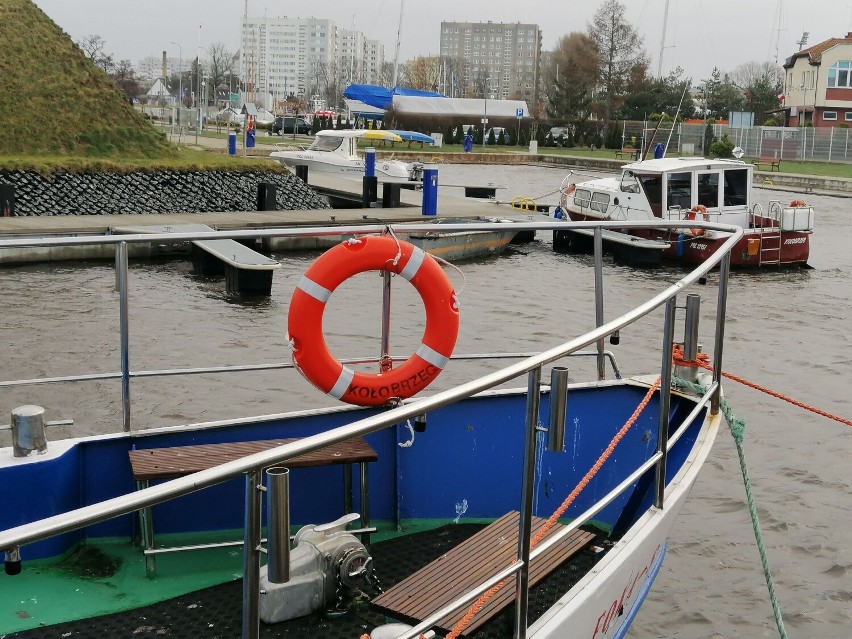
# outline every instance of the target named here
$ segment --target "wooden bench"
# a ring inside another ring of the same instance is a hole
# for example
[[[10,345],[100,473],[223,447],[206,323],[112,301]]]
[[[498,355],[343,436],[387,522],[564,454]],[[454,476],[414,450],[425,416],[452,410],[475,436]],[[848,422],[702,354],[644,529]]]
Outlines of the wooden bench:
[[[629,147],[625,147],[615,151],[615,157],[618,158],[631,158],[631,159],[635,157],[636,149]]]
[[[461,596],[517,560],[519,513],[515,511],[503,516],[442,556],[386,591],[373,600],[371,606],[387,616],[412,624],[416,624]],[[578,530],[531,563],[529,578],[530,587],[540,582],[567,559],[587,545],[594,537],[593,533]],[[488,601],[464,632],[472,633],[514,601],[515,592],[514,579],[510,577],[510,582]],[[442,634],[449,631],[467,612],[468,606],[440,620],[436,626]],[[546,520],[533,517],[532,533],[533,537]],[[557,524],[547,537],[557,533],[563,526]]]
[[[770,171],[780,171],[780,165],[781,159],[775,158],[762,157],[758,159],[753,161],[754,166],[759,170],[761,169],[761,166],[769,166]]]
[[[128,453],[133,476],[138,489],[147,488],[152,480],[172,479],[217,466],[227,462],[293,442],[298,439],[275,439],[267,440],[132,450]],[[284,465],[289,469],[335,465],[344,465],[344,509],[347,514],[353,510],[351,464],[359,464],[361,507],[362,542],[369,545],[369,512],[367,463],[378,461],[377,452],[362,438],[355,438],[289,459]],[[199,545],[156,549],[151,507],[139,511],[142,547],[146,558],[146,572],[151,576],[155,570],[155,554],[203,548],[209,546]],[[237,545],[243,542],[233,542]]]

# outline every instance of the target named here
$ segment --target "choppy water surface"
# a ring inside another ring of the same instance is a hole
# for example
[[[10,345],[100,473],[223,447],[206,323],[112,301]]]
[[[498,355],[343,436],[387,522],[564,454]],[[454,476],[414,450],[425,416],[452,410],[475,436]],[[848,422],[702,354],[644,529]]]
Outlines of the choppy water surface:
[[[746,458],[787,630],[790,637],[852,638],[852,515],[849,465],[852,429],[729,381],[724,389],[738,416],[746,420]],[[818,209],[809,270],[734,272],[729,295],[725,368],[731,372],[845,418],[852,418],[849,396],[852,373],[852,229],[852,199],[807,196]],[[674,530],[667,559],[630,637],[777,637],[748,514],[737,455],[729,435],[723,431]],[[188,262],[134,263],[131,270],[131,366],[134,370],[287,361],[286,312],[295,282],[316,255],[284,256],[269,299],[251,302],[229,299],[220,280],[195,277]],[[118,315],[111,264],[92,263],[26,266],[0,270],[3,293],[0,319],[4,348],[2,380],[119,370]],[[591,328],[594,322],[590,258],[553,254],[547,236],[495,259],[461,265],[464,276],[451,275],[461,294],[463,318],[457,353],[535,350]],[[197,375],[184,384],[169,378],[133,381],[133,422],[139,428],[325,405],[329,401],[292,371],[270,371],[232,376]],[[0,413],[27,402],[46,406],[49,419],[74,418],[74,427],[53,427],[50,438],[116,430],[122,413],[117,383],[112,381],[3,390]],[[340,357],[377,354],[379,343],[380,287],[368,296],[354,280],[335,293],[326,313],[325,327],[331,349]],[[553,204],[564,170],[520,167],[445,166],[438,171],[440,182],[504,185],[497,197],[505,202],[520,195]],[[623,312],[683,273],[675,267],[638,272],[606,263],[606,315]],[[622,334],[622,345],[614,348],[625,375],[656,370],[660,313]],[[424,314],[410,287],[394,287],[393,352],[409,353],[419,341]],[[452,364],[435,385],[440,388],[467,377],[470,370],[488,371],[492,364]],[[791,199],[788,193],[757,191],[758,201]],[[715,289],[707,287],[706,309],[715,304]],[[701,335],[710,344],[709,321]]]

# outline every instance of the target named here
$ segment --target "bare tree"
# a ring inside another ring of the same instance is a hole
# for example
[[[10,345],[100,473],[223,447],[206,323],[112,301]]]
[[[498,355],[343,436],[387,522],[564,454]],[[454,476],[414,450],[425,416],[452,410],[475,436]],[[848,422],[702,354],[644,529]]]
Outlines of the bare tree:
[[[440,58],[436,56],[419,56],[411,60],[406,63],[408,86],[410,88],[427,91],[433,91],[437,90],[438,75],[440,71]]]
[[[112,75],[112,78],[117,87],[125,94],[128,100],[132,100],[142,92],[141,87],[138,81],[135,77],[135,73],[129,60],[120,60],[116,66],[115,71]]]
[[[601,101],[601,115],[604,126],[604,139],[608,131],[611,115],[620,104],[625,94],[625,87],[632,69],[638,65],[647,65],[647,55],[643,48],[643,39],[625,18],[625,6],[618,0],[604,0],[588,27],[588,36],[595,44],[599,62],[598,77],[599,94]]]
[[[112,55],[105,52],[106,41],[100,35],[89,35],[76,43],[83,53],[97,66],[101,68],[109,74],[113,72],[115,68],[115,64]]]
[[[210,84],[215,90],[226,86],[230,92],[229,80],[233,72],[233,53],[226,49],[225,45],[221,42],[211,43],[207,50],[209,58],[209,64],[208,68]]]

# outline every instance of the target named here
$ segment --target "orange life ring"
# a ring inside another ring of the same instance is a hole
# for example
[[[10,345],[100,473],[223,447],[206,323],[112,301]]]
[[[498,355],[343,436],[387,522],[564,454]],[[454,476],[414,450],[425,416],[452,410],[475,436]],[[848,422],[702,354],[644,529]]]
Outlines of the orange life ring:
[[[697,219],[697,214],[702,213],[704,221],[709,221],[709,215],[705,206],[703,205],[697,205],[686,212],[685,217],[686,220],[693,221]],[[690,228],[690,233],[694,236],[702,236],[706,233],[704,228]]]
[[[309,381],[322,391],[344,402],[364,406],[380,406],[395,398],[410,397],[423,389],[434,380],[447,363],[456,343],[459,324],[459,311],[455,293],[449,279],[434,258],[412,244],[387,236],[368,236],[343,242],[322,254],[303,275],[292,297],[288,315],[288,333],[295,365]],[[421,345],[411,357],[397,367],[375,374],[357,372],[345,366],[330,353],[322,331],[322,320],[327,300],[335,289],[347,279],[360,272],[383,270],[400,275],[412,283],[425,303],[426,325]]]
[[[793,208],[807,207],[808,206],[806,202],[801,200],[792,200],[789,206]]]

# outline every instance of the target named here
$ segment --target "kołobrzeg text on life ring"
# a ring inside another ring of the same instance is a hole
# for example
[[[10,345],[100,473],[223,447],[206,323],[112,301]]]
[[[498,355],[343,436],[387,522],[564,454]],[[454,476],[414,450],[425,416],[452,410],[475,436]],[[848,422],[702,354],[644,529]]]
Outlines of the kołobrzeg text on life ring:
[[[288,314],[288,334],[296,366],[309,381],[322,391],[344,402],[365,406],[383,405],[396,398],[407,398],[422,390],[432,382],[446,365],[454,348],[458,333],[459,311],[455,292],[449,279],[434,258],[413,245],[390,236],[367,236],[346,241],[325,252],[304,273],[292,297]],[[322,329],[322,320],[327,301],[336,288],[349,278],[362,272],[383,270],[402,276],[414,286],[425,304],[426,324],[420,347],[404,362],[398,366],[375,374],[355,371],[342,364],[329,350]]]

